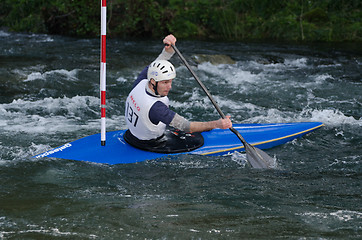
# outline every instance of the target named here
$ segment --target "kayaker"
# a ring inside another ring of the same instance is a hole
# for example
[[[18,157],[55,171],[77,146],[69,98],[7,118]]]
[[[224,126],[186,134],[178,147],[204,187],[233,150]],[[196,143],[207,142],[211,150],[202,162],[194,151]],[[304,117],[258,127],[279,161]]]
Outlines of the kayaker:
[[[205,122],[199,122],[189,121],[173,111],[169,107],[169,100],[167,96],[172,86],[172,82],[176,76],[175,67],[168,61],[173,56],[174,51],[170,44],[176,44],[176,39],[172,34],[165,37],[163,41],[165,45],[160,55],[148,66],[140,73],[133,85],[133,88],[129,94],[126,101],[125,117],[131,135],[142,142],[157,139],[163,136],[167,125],[178,129],[185,132],[199,132],[208,131],[216,128],[227,129],[233,126],[229,115],[224,119],[221,118],[217,120]]]

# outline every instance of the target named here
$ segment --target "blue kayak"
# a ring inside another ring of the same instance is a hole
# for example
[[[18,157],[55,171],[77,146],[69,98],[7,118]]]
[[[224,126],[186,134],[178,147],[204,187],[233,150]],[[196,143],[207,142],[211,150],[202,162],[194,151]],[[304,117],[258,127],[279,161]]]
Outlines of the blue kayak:
[[[134,147],[125,141],[124,137],[126,130],[122,130],[107,132],[106,137],[106,146],[101,146],[100,139],[100,133],[85,137],[53,149],[35,156],[33,158],[41,158],[46,157],[85,161],[110,164],[121,164],[132,163],[160,158],[170,155],[185,154],[212,155],[223,155],[237,151],[244,151],[244,147],[238,137],[228,129],[224,130],[220,129],[215,129],[210,131],[201,133],[202,145],[193,150],[171,153],[167,153],[148,151]],[[318,122],[299,122],[295,123],[254,124],[234,124],[233,126],[244,138],[248,143],[262,149],[268,149],[285,143],[322,127],[324,123]],[[178,142],[185,141],[185,136],[177,136],[177,133],[172,133],[178,138]]]

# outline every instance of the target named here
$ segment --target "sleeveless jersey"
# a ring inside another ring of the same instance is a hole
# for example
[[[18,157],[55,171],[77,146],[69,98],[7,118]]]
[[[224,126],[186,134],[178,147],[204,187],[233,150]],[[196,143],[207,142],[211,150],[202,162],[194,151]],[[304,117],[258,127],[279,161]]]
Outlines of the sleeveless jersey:
[[[146,93],[146,87],[148,83],[148,79],[144,79],[137,84],[133,89],[128,96],[126,101],[125,116],[126,122],[129,129],[132,134],[140,140],[149,140],[157,138],[161,136],[164,132],[166,128],[166,124],[159,122],[156,126],[149,118],[149,112],[151,108],[157,101],[161,101],[167,106],[169,106],[169,100],[167,96],[163,97],[153,97]]]

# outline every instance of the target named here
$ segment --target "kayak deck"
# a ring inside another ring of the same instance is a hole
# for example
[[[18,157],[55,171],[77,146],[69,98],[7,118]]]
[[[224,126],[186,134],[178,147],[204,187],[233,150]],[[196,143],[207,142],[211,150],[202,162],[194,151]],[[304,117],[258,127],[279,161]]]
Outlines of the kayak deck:
[[[41,154],[34,156],[34,158],[51,157],[73,160],[88,161],[98,163],[114,164],[131,163],[160,158],[168,155],[187,154],[212,155],[222,155],[236,151],[244,151],[244,147],[238,137],[228,129],[224,130],[220,129],[215,129],[210,131],[201,133],[204,138],[204,145],[201,147],[189,152],[177,153],[171,154],[150,152],[135,148],[127,143],[123,138],[124,130],[113,131],[106,133],[106,146],[101,146],[100,141],[100,134],[96,134],[82,138],[53,149]],[[247,142],[261,149],[271,148],[285,143],[315,130],[323,126],[322,122],[302,122],[300,123],[285,123],[263,124],[234,124],[233,126],[244,138]]]

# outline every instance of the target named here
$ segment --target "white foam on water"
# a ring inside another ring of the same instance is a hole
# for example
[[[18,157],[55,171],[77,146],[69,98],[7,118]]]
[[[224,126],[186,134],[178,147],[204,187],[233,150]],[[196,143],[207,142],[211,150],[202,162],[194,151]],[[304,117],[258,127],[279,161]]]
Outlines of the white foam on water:
[[[40,134],[42,139],[53,138],[55,134],[75,135],[79,131],[83,132],[87,135],[100,132],[100,102],[99,98],[88,96],[76,96],[71,98],[66,97],[58,98],[49,98],[33,101],[19,99],[7,104],[0,104],[0,135],[4,135],[5,139],[9,136],[23,136],[18,144],[0,143],[0,165],[5,165],[18,160],[20,161],[51,149],[55,147],[48,144],[40,144],[36,141]],[[122,129],[126,127],[124,116],[115,115],[107,118],[107,131]],[[32,162],[36,159],[28,159]]]
[[[304,57],[300,58],[294,59],[285,59],[285,60],[284,64],[289,67],[302,68],[308,67],[307,66],[308,58]]]
[[[286,66],[282,63],[276,63],[264,64],[254,61],[249,61],[248,63],[247,61],[246,67],[251,69],[265,72],[270,73],[276,74],[286,69]]]
[[[294,80],[292,79],[286,82],[282,82],[280,85],[281,88],[291,89],[302,88],[307,89],[305,90],[310,91],[310,89],[315,89],[324,88],[328,80],[335,80],[335,77],[327,73],[323,73],[325,74],[318,74],[306,76],[303,80]]]
[[[307,68],[309,67],[307,63],[308,59],[304,57],[300,58],[294,59],[285,58],[284,62],[276,63],[264,63],[256,61],[249,61],[241,63],[239,63],[240,65],[250,69],[261,71],[265,73],[273,74],[277,74],[284,71],[289,70],[295,70]]]
[[[181,109],[185,112],[187,112],[192,109],[197,108],[204,112],[212,112],[216,111],[215,108],[207,96],[200,91],[200,89],[196,88],[191,91],[187,93],[188,100],[182,102],[173,100],[171,97],[170,101],[170,105],[172,108]],[[246,103],[232,100],[226,96],[213,95],[213,99],[217,102],[218,106],[222,109],[225,115],[230,115],[233,117],[242,117],[237,114],[233,114],[242,111],[247,111],[251,114],[262,114],[267,110],[263,107],[261,107],[251,103]],[[231,110],[233,112],[224,111],[226,108]],[[215,115],[216,118],[220,115]]]
[[[298,70],[311,67],[308,64],[308,58],[307,57],[295,58],[285,59],[284,63],[268,64],[257,63],[256,61],[242,62],[236,64],[226,65],[228,64],[213,65],[207,62],[198,65],[198,71],[202,72],[203,82],[210,81],[221,86],[232,84],[229,88],[236,89],[238,92],[257,91],[255,86],[265,91],[282,92],[297,88],[302,88],[306,90],[295,97],[307,102],[301,102],[303,111],[283,111],[276,108],[266,108],[253,103],[233,100],[224,96],[212,95],[222,109],[229,108],[234,112],[247,111],[250,118],[245,119],[245,116],[234,116],[250,123],[297,122],[316,121],[325,123],[326,125],[335,126],[346,125],[362,126],[362,119],[356,119],[351,116],[346,116],[343,112],[338,109],[334,109],[335,103],[333,100],[318,96],[310,89],[319,89],[324,88],[328,81],[337,79],[330,73],[324,72],[310,75],[306,72],[305,78],[301,79],[294,78],[269,80],[276,78],[276,73],[268,71],[271,69],[277,69],[281,71],[290,70]],[[188,101],[182,102],[171,101],[171,105],[177,108],[190,109],[195,107],[207,110],[214,109],[207,96],[201,94],[198,88],[192,91]],[[356,99],[343,99],[336,102],[340,104],[356,104]],[[322,108],[311,107],[316,104],[321,104],[326,105]],[[257,69],[260,71],[254,71],[251,69]]]
[[[34,33],[30,35],[26,35],[32,40],[36,42],[52,42],[54,41],[53,37],[49,36],[51,35],[43,34],[38,34]]]
[[[10,34],[4,31],[0,30],[0,37],[6,37],[10,36]]]
[[[235,162],[242,167],[246,167],[244,166],[248,165],[248,163],[247,158],[245,153],[237,152],[239,151],[233,151],[235,152],[231,153],[231,160]]]
[[[326,109],[321,110],[313,109],[307,109],[309,108],[305,109],[299,114],[298,118],[301,120],[320,121],[328,125],[332,126],[347,125],[351,125],[361,127],[362,125],[362,118],[358,119],[356,119],[353,117],[344,115],[340,110]]]
[[[328,73],[325,73],[323,74],[310,76],[315,79],[315,83],[318,84],[324,83],[325,81],[329,79],[333,80],[334,78],[333,76]]]
[[[322,110],[306,108],[301,112],[284,112],[277,109],[267,109],[266,112],[258,116],[249,118],[244,121],[254,123],[261,123],[266,122],[264,123],[283,122],[302,122],[311,121],[322,122],[327,125],[331,126],[350,125],[358,126],[358,127],[362,126],[362,119],[356,119],[353,117],[344,115],[341,111],[337,110],[326,109],[322,109]]]
[[[332,162],[329,166],[331,167],[333,166],[342,167],[347,167],[360,166],[362,163],[362,156],[358,155],[350,155],[352,156],[347,156],[343,157],[340,159],[334,159],[333,164]]]
[[[79,70],[78,69],[74,69],[70,71],[63,69],[59,69],[57,70],[53,70],[42,73],[40,72],[34,72],[30,73],[24,81],[25,82],[37,80],[46,80],[49,78],[54,76],[55,75],[59,75],[66,78],[68,80],[72,81],[76,81],[78,80],[77,75]]]
[[[323,68],[321,69],[325,68],[329,68],[333,69],[334,68],[340,67],[343,65],[339,63],[335,63],[333,64],[324,64],[318,65],[318,68]]]
[[[174,165],[181,168],[186,169],[201,169],[208,168],[210,167],[210,163],[209,161],[205,161],[205,159],[196,158],[192,158],[192,160],[191,162],[189,158],[179,158],[177,162],[172,160],[174,159],[173,158],[172,156],[169,157],[165,159],[170,159],[173,161],[162,162],[156,164],[165,165]]]
[[[127,78],[121,77],[119,77],[115,80],[120,83],[125,83],[129,81],[130,80],[125,79]]]
[[[188,92],[183,95],[185,95],[189,98],[188,101],[179,102],[172,99],[170,99],[170,106],[174,107],[175,108],[189,109],[197,107],[197,108],[206,109],[210,108],[212,106],[210,101],[206,95],[201,95],[200,92],[201,90],[197,88],[194,88],[193,90],[192,88],[192,92]]]
[[[244,83],[253,83],[258,82],[264,80],[263,76],[265,76],[261,73],[253,73],[249,70],[245,70],[238,65],[237,64],[229,65],[226,64],[214,65],[208,62],[206,62],[198,65],[198,69],[213,75],[212,79],[213,81],[217,81],[221,84],[224,83],[228,83],[236,85],[241,85]]]
[[[259,108],[255,108],[254,113],[258,114],[258,116],[248,118],[244,120],[245,122],[252,123],[268,123],[287,122],[292,121],[292,115],[291,117],[289,112],[289,114],[278,110],[279,109],[266,109],[264,110]]]
[[[270,91],[270,87],[275,91],[279,91],[282,89],[294,88],[298,86],[305,88],[319,85],[329,78],[334,79],[332,75],[324,74],[304,78],[308,81],[301,81],[289,76],[286,80],[285,76],[290,75],[290,71],[298,71],[309,68],[308,63],[308,59],[304,57],[301,58],[293,59],[285,59],[285,63],[275,63],[265,64],[254,61],[238,62],[235,64],[227,64],[213,65],[207,62],[198,65],[198,70],[206,73],[212,76],[205,76],[206,80],[210,80],[216,82],[220,85],[227,85],[231,84],[234,86],[227,86],[235,89],[239,92],[245,92],[263,89]],[[284,76],[284,72],[288,72],[288,74]],[[279,76],[281,72],[283,76]]]
[[[48,36],[47,38],[46,36],[46,38],[39,41],[40,42],[52,42],[55,40],[53,38]]]
[[[362,220],[362,212],[347,210],[337,210],[339,211],[331,212],[314,212],[296,213],[296,215],[301,216],[303,217],[306,222],[314,223],[317,222],[322,222],[327,223],[329,220],[329,224],[330,223],[334,221],[346,222],[355,220],[359,222],[361,218]]]
[[[56,237],[67,237],[71,238],[73,237],[78,238],[78,237],[90,239],[94,239],[98,238],[98,236],[93,234],[86,234],[74,232],[65,232],[61,231],[57,228],[45,228],[40,226],[34,225],[25,226],[31,229],[18,230],[8,231],[1,231],[0,233],[0,237],[2,238],[6,238],[14,236],[18,236],[24,234],[35,233],[40,234],[51,237],[51,236]]]
[[[254,116],[247,119],[243,118],[245,122],[254,123],[296,122],[316,121],[325,123],[327,125],[334,126],[338,126],[346,124],[357,126],[362,126],[362,119],[356,119],[351,116],[346,116],[344,113],[337,109],[317,109],[310,107],[310,103],[327,103],[332,102],[327,99],[315,97],[311,92],[306,92],[308,102],[302,111],[284,111],[274,108],[266,108],[252,103],[248,103],[233,100],[224,96],[213,95],[213,97],[221,108],[222,109],[229,108],[234,112],[247,111],[249,116]],[[213,110],[214,108],[209,100],[205,95],[201,95],[200,90],[196,88],[192,90],[191,95],[188,101],[180,102],[171,100],[170,105],[176,108],[181,108],[187,110],[195,107],[206,110]],[[328,74],[323,74],[314,76],[315,81],[311,82],[302,83],[303,87],[308,88],[312,85],[316,85],[321,84],[328,79],[334,78]],[[345,99],[344,103],[352,103],[346,100]],[[232,116],[235,117],[245,117],[243,116]],[[229,114],[226,111],[225,114]]]
[[[362,219],[362,212],[353,211],[347,210],[338,210],[338,211],[330,213],[330,215],[336,217],[338,220],[343,221],[349,221],[355,219]]]
[[[29,143],[31,144],[27,146],[7,145],[0,145],[0,166],[5,166],[5,165],[17,163],[19,161],[29,160],[32,161],[36,161],[39,159],[29,159],[33,156],[38,154],[49,150],[53,148],[50,145],[46,144],[41,144]]]
[[[76,96],[70,98],[66,97],[60,98],[52,98],[52,97],[34,101],[23,100],[21,99],[15,100],[11,103],[7,104],[0,104],[0,128],[2,131],[28,133],[44,133],[42,134],[61,132],[72,132],[83,129],[98,129],[100,125],[100,112],[99,108],[100,102],[99,98],[91,96]],[[111,125],[120,126],[125,125],[124,123],[123,116],[112,116],[111,118],[107,118],[107,124]]]
[[[250,91],[253,86],[244,83],[248,83],[263,84],[259,86],[265,89],[274,88],[278,91],[288,90],[290,88],[300,87],[307,90],[306,94],[307,98],[306,107],[300,112],[286,112],[273,108],[267,109],[252,103],[239,102],[219,96],[213,96],[221,107],[228,107],[232,109],[236,112],[241,109],[247,109],[251,115],[257,114],[258,116],[247,119],[246,122],[282,122],[305,121],[320,121],[332,126],[336,126],[346,124],[361,126],[361,119],[356,119],[350,116],[346,116],[339,109],[314,109],[310,107],[310,103],[319,103],[332,104],[330,99],[325,99],[314,95],[310,90],[312,88],[321,88],[329,80],[335,80],[335,77],[328,73],[315,74],[306,76],[303,80],[291,79],[271,82],[268,78],[275,77],[275,73],[267,73],[268,69],[272,68],[276,68],[283,71],[287,69],[291,70],[297,68],[309,68],[308,63],[308,58],[304,57],[295,59],[285,59],[285,63],[269,64],[265,65],[257,62],[251,62],[254,69],[256,65],[262,71],[258,73],[243,70],[241,66],[243,63],[231,65],[219,65],[215,66],[208,63],[199,64],[199,69],[212,74],[221,79],[225,78],[228,83],[234,84],[237,89],[243,91]],[[356,99],[342,100],[337,103],[346,103],[355,104]],[[247,68],[250,68],[250,61]],[[221,85],[224,81],[219,81]],[[304,98],[304,95],[299,97]]]

